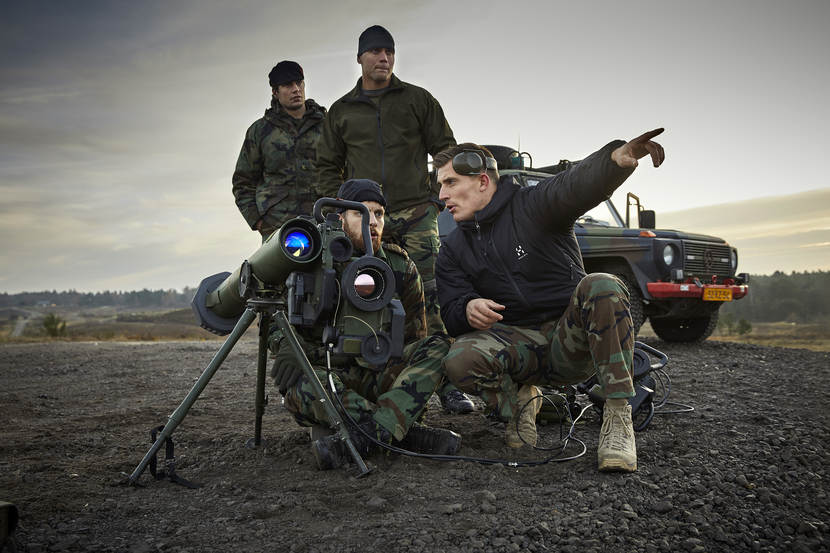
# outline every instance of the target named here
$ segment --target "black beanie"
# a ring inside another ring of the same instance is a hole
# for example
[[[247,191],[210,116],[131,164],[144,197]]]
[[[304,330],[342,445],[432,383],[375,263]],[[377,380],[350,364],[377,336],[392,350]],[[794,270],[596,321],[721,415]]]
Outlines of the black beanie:
[[[301,66],[295,62],[286,60],[280,62],[275,66],[272,69],[268,76],[270,85],[272,88],[284,84],[296,81],[300,81],[304,80],[304,75]]]
[[[373,25],[362,32],[359,38],[358,51],[358,56],[370,49],[379,48],[386,48],[392,50],[395,48],[393,36],[385,28],[379,25]]]
[[[372,180],[366,179],[349,179],[342,184],[339,189],[337,195],[338,199],[360,202],[369,201],[375,201],[386,208],[386,200],[379,184]]]

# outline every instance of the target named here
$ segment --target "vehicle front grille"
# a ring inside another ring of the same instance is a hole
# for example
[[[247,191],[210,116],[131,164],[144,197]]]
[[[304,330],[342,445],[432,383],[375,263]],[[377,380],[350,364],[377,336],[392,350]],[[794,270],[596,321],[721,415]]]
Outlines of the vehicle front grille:
[[[731,275],[730,249],[728,245],[706,243],[686,240],[683,244],[684,248],[684,272],[686,276],[693,276],[701,278],[706,278],[716,275],[722,277]]]

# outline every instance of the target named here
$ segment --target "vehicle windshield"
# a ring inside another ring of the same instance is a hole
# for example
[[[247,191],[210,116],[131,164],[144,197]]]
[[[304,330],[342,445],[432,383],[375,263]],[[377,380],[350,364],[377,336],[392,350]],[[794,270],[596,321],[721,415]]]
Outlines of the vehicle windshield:
[[[598,206],[590,210],[585,214],[577,219],[577,223],[584,226],[602,226],[616,228],[623,228],[615,219],[608,205],[609,201],[605,201]]]

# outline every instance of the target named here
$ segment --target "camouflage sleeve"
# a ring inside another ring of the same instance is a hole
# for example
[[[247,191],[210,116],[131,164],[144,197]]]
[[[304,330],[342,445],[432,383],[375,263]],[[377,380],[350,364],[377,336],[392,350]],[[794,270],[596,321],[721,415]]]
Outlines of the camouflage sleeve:
[[[606,199],[626,180],[633,170],[620,168],[611,158],[611,152],[625,142],[618,140],[611,142],[601,149],[575,164],[568,169],[542,182],[524,196],[525,200],[521,207],[529,218],[548,228],[561,228],[570,227],[577,218]]]
[[[322,133],[317,148],[318,188],[319,197],[335,197],[339,188],[343,181],[343,175],[346,159],[346,146],[336,126],[335,118],[337,103],[327,113],[322,125]]]
[[[413,261],[406,257],[406,267],[403,277],[402,291],[400,299],[406,313],[405,322],[405,334],[404,339],[406,344],[425,338],[427,334],[426,327],[425,296],[421,278]]]
[[[452,131],[446,119],[442,108],[439,103],[429,92],[425,91],[425,115],[422,125],[422,130],[427,151],[433,156],[446,149],[456,145],[456,141]]]
[[[249,226],[254,230],[261,217],[256,202],[256,191],[262,181],[263,169],[263,162],[259,144],[258,126],[255,122],[248,130],[240,152],[232,179],[232,190],[235,198],[236,204]]]

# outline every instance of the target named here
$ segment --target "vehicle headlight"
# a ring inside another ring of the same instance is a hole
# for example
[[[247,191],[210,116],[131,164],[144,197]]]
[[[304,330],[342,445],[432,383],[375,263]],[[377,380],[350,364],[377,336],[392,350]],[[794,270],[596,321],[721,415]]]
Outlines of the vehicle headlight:
[[[730,261],[733,274],[735,270],[736,272],[738,261],[737,251],[735,249],[731,249],[730,254]]]
[[[674,260],[676,254],[674,246],[668,244],[663,249],[663,258],[664,262],[667,266],[671,266]]]

